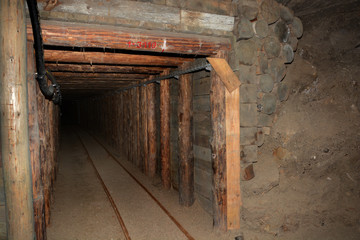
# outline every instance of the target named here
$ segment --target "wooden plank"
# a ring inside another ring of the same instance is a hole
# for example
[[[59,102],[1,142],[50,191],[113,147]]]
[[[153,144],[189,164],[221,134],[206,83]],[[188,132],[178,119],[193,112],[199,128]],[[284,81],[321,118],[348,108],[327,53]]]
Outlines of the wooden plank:
[[[210,77],[204,77],[206,78],[194,79],[193,84],[193,92],[194,96],[209,95],[210,93]]]
[[[147,77],[149,75],[145,74],[129,74],[109,73],[83,73],[63,72],[56,72],[52,73],[54,77],[62,79],[68,79],[70,80],[74,78],[79,79],[105,79],[127,79],[131,80],[136,79],[143,79]]]
[[[154,177],[156,175],[156,171],[157,167],[156,160],[157,147],[156,146],[157,142],[156,135],[156,124],[155,103],[156,99],[155,92],[155,83],[151,83],[146,86],[147,94],[147,121],[148,143],[148,174],[150,177]]]
[[[226,161],[226,133],[225,110],[225,85],[222,83],[220,78],[215,71],[211,71],[211,78],[210,103],[211,108],[212,130],[211,152],[213,169],[213,223],[214,227],[224,231],[227,229],[227,188]],[[225,53],[220,51],[215,57],[224,57]]]
[[[192,119],[193,115],[192,106],[192,78],[191,74],[180,75],[179,82],[179,88],[180,86],[179,95],[178,119],[179,123],[179,196],[180,204],[186,206],[191,206],[194,202],[195,199],[194,194],[194,165],[193,148],[192,125]]]
[[[178,189],[178,184],[179,180],[178,175],[179,158],[178,151],[178,113],[177,115],[178,107],[178,100],[179,82],[177,81],[170,81],[170,105],[171,103],[170,110],[170,144],[171,170],[171,178],[172,186],[174,189]]]
[[[111,26],[91,24],[51,21],[44,20],[41,23],[44,44],[51,45],[65,46],[92,47],[118,49],[124,49],[140,51],[162,52],[188,54],[193,54],[210,55],[215,53],[220,49],[225,50],[230,49],[230,40],[226,38],[213,37],[190,34],[165,32],[132,28],[127,28],[116,26]],[[28,40],[33,40],[31,25],[28,22],[27,29]],[[153,46],[145,48],[145,43],[151,42]]]
[[[240,119],[240,94],[239,87],[230,93],[229,91],[225,91],[226,115],[226,163],[227,185],[227,230],[240,229],[240,212],[242,204],[240,188]]]
[[[135,65],[139,65],[162,66],[177,66],[183,62],[192,61],[192,59],[188,58],[175,57],[155,56],[135,54],[114,53],[106,52],[81,52],[71,51],[49,50],[44,50],[44,57],[45,61],[50,62],[54,62],[59,63],[63,62],[80,63],[87,63],[90,65],[95,64],[112,64]]]
[[[209,13],[195,12],[193,11],[181,10],[181,24],[186,26],[195,27],[198,29],[200,28],[226,31],[232,32],[234,25],[234,18],[229,16],[213,14]]]
[[[160,137],[161,145],[161,176],[163,187],[168,190],[171,186],[171,173],[170,168],[171,170],[170,153],[170,79],[166,80],[162,80],[160,83],[160,128],[161,139]],[[166,71],[161,75],[166,75],[170,72]]]
[[[29,149],[27,82],[27,76],[26,61],[27,57],[25,27],[25,1],[21,0],[6,1],[0,0],[0,7],[0,99],[0,127],[4,183],[5,187],[7,231],[7,239],[11,240],[18,239],[35,239],[34,222],[34,214],[32,192],[31,165]]]
[[[193,103],[194,108],[194,112],[198,113],[199,112],[210,112],[210,99],[209,95],[201,95],[199,96],[194,96],[194,105]]]
[[[104,65],[74,64],[52,63],[46,63],[46,68],[53,73],[58,72],[67,72],[90,73],[122,73],[145,74],[159,74],[167,68],[159,67],[155,67],[133,66],[122,66],[108,65]]]
[[[228,91],[231,92],[238,88],[239,87],[241,83],[238,78],[233,71],[226,60],[221,58],[207,58],[207,59],[210,63],[216,72],[220,77],[222,81],[225,85]]]
[[[91,1],[87,1],[80,4],[71,0],[63,0],[50,11],[55,12],[63,12],[75,14],[94,15],[106,17],[112,17],[149,22],[171,24],[180,24],[180,18],[179,9],[162,5],[157,5],[149,3],[144,2],[138,3],[140,2],[128,1],[105,1],[100,4],[97,2]]]
[[[27,47],[27,64],[28,104],[28,111],[29,109],[28,117],[29,125],[28,123],[29,131],[29,146],[31,163],[32,173],[32,188],[33,198],[34,216],[34,220],[36,239],[43,239],[46,234],[45,223],[43,213],[44,209],[43,186],[41,175],[40,143],[38,119],[37,96],[37,88],[38,86],[35,77],[36,68],[35,67],[35,59],[33,47],[33,43],[28,42]]]

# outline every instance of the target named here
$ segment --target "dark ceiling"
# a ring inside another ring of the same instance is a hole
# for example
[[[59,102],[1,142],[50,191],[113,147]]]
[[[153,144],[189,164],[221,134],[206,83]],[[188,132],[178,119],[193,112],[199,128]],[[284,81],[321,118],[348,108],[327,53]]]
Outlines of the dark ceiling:
[[[354,6],[360,6],[360,0],[277,0],[278,2],[283,4],[294,10],[297,16],[301,16],[313,14],[330,9],[336,7],[347,7],[348,5],[349,10],[353,9]]]

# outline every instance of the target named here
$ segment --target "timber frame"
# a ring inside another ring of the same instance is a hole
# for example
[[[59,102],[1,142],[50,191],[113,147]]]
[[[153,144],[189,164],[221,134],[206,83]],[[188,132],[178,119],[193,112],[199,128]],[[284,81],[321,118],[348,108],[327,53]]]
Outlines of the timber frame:
[[[45,60],[48,67],[56,70],[54,74],[64,88],[64,92],[99,90],[109,91],[114,88],[120,87],[150,79],[156,74],[164,74],[174,67],[184,67],[198,56],[208,56],[227,60],[228,53],[231,47],[229,38],[225,38],[159,31],[141,30],[115,26],[65,22],[46,20],[41,22],[44,45],[59,47],[59,49],[45,49]],[[240,128],[239,87],[234,87],[233,91],[229,92],[224,83],[227,79],[221,79],[221,74],[214,71],[211,74],[211,91],[210,95],[211,105],[212,136],[211,149],[213,173],[214,217],[214,226],[222,230],[238,229],[240,225],[240,209],[242,204],[240,190]],[[180,176],[179,193],[180,203],[189,207],[194,201],[194,161],[192,153],[191,127],[192,119],[192,91],[191,76],[187,74],[180,77],[180,95],[179,120],[181,132],[179,136],[180,162]],[[154,82],[145,87],[134,91],[134,95],[123,95],[129,99],[135,100],[136,109],[123,105],[122,109],[128,111],[137,118],[137,124],[144,127],[138,134],[143,134],[147,140],[140,140],[134,136],[142,147],[139,155],[146,160],[144,165],[137,163],[147,175],[154,176],[156,171],[155,150],[156,125],[155,120],[155,97]],[[165,149],[169,144],[169,79],[160,84],[161,100],[161,144]],[[169,152],[161,151],[161,163],[163,167],[162,177],[163,185],[166,189],[170,188],[169,173]],[[31,25],[27,24],[27,41],[32,42],[32,34]],[[122,50],[119,52],[104,51],[106,49]],[[75,51],[65,47],[81,48]],[[83,52],[83,48],[96,50]],[[67,51],[60,51],[62,47]],[[135,115],[133,109],[138,110]],[[25,38],[22,44],[26,45]],[[100,51],[95,49],[105,49]]]

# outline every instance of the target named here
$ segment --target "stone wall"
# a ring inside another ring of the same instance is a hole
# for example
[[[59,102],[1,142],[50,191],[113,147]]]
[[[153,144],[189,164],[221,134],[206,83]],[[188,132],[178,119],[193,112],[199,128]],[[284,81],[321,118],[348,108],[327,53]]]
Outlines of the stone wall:
[[[252,0],[239,0],[237,3],[234,30],[233,48],[229,58],[230,65],[237,74],[242,83],[240,91],[241,99],[240,112],[241,110],[241,139],[243,180],[249,180],[254,177],[253,166],[257,161],[258,149],[264,144],[264,135],[269,134],[274,121],[274,115],[280,102],[287,100],[288,94],[288,89],[287,85],[283,80],[286,74],[287,65],[293,61],[294,57],[294,51],[296,51],[298,39],[302,36],[303,29],[302,24],[300,19],[294,16],[293,12],[288,8],[278,3],[274,0],[266,0],[262,1]]]

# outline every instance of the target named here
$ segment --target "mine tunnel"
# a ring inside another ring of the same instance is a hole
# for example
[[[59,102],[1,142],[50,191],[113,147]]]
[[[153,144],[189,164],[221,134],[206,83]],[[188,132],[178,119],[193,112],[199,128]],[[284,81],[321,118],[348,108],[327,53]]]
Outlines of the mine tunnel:
[[[0,106],[1,114],[0,239],[19,240],[36,239],[40,240],[143,239],[155,240],[180,239],[248,240],[263,239],[360,239],[360,46],[360,1],[282,0],[152,0],[130,1],[18,0],[10,1],[0,0]]]

